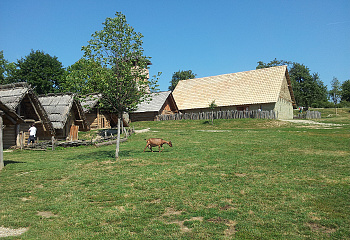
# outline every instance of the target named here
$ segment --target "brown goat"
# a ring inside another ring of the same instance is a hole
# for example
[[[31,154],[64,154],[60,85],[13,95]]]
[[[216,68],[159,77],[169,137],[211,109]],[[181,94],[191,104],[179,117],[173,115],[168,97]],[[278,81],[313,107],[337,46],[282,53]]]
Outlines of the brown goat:
[[[147,147],[149,147],[153,153],[152,147],[158,146],[159,148],[159,152],[161,152],[161,148],[164,149],[163,146],[163,144],[168,144],[171,148],[172,146],[172,144],[170,140],[169,142],[159,138],[151,138],[149,139],[145,139],[147,142],[147,144],[145,148],[144,149],[144,153]]]

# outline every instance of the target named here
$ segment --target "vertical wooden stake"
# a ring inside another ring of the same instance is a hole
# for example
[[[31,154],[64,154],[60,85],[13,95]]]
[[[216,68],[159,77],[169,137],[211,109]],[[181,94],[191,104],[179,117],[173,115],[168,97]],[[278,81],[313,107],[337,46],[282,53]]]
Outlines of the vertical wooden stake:
[[[4,167],[3,152],[3,121],[2,117],[3,113],[4,112],[0,111],[0,170]]]
[[[53,135],[51,139],[52,141],[52,151],[56,150],[55,149],[55,139]]]

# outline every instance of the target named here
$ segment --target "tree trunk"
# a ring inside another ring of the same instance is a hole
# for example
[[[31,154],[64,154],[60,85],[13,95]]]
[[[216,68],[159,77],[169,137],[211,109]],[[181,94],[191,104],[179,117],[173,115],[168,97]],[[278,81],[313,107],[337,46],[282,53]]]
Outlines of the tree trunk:
[[[117,130],[118,128],[117,132],[117,136],[116,151],[115,158],[118,159],[119,157],[119,153],[120,137],[120,129],[121,115],[122,114],[118,113],[118,122],[117,126],[118,124]]]

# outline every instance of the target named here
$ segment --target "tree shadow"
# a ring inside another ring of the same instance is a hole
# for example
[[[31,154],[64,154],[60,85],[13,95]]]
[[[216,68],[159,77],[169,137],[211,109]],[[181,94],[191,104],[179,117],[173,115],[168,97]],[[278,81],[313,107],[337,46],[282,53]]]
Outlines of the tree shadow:
[[[16,161],[8,160],[4,160],[4,166],[5,166],[9,164],[26,163],[24,162]]]
[[[111,150],[113,151],[99,151],[94,154],[88,153],[80,154],[73,157],[66,158],[66,160],[84,159],[85,160],[102,160],[111,159],[115,159],[115,151]],[[122,150],[124,151],[119,151],[119,156],[122,157],[128,157],[131,155],[131,151],[129,150]]]

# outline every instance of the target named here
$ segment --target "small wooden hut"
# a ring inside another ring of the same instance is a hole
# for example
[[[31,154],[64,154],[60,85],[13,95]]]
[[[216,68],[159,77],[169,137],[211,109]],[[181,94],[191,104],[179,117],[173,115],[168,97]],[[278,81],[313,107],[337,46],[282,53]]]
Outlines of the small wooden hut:
[[[11,146],[20,146],[21,143],[25,142],[28,136],[26,134],[31,124],[35,123],[36,128],[38,129],[37,136],[40,139],[51,139],[51,136],[55,136],[55,131],[51,122],[48,116],[40,102],[37,96],[32,90],[30,86],[26,83],[19,83],[4,85],[0,86],[0,100],[3,104],[14,112],[24,120],[13,125],[7,125],[4,129],[4,147],[7,148]]]
[[[79,131],[85,131],[89,130],[85,115],[79,100],[75,99],[75,94],[71,93],[62,93],[58,94],[53,94],[43,95],[39,96],[39,100],[42,105],[47,113],[50,120],[56,132],[56,139],[66,139],[70,137],[72,126],[74,126],[74,128],[79,127]]]
[[[86,116],[87,122],[89,125],[90,129],[97,129],[112,128],[117,127],[118,119],[118,118],[117,114],[111,113],[99,107],[99,102],[102,97],[102,95],[97,93],[88,95],[84,96],[81,96],[80,99],[82,107]],[[129,126],[128,119],[126,115],[124,113],[123,118],[123,126]]]
[[[24,120],[13,111],[0,101],[0,151],[2,152],[3,148],[5,148],[10,147],[9,142],[13,142],[13,140],[12,139],[16,136],[13,134],[11,134],[11,131],[6,131],[7,129],[11,129],[12,126],[16,126],[18,124],[24,123]],[[3,166],[3,163],[4,162],[0,163],[0,170]],[[0,153],[0,157],[2,160],[2,153]]]
[[[178,112],[178,108],[174,99],[171,91],[164,91],[166,92],[163,92],[151,93],[148,100],[146,97],[146,100],[142,102],[137,106],[137,110],[131,113],[130,114],[130,119],[132,122],[139,121],[153,121],[155,120],[157,115],[164,114],[171,114],[176,113]]]

